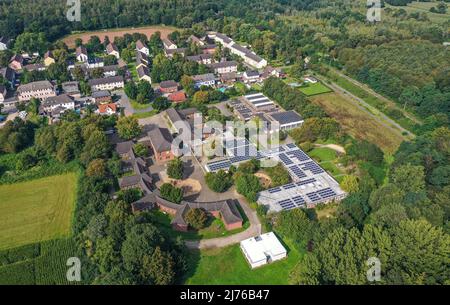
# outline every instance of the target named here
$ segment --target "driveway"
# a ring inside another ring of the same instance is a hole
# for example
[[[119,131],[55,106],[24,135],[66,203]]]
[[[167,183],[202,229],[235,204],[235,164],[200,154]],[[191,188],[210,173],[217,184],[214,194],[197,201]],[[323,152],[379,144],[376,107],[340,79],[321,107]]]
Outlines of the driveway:
[[[228,116],[233,116],[233,113],[225,106],[227,105],[229,101],[225,101],[223,102],[222,102],[215,104],[208,105],[208,108],[212,108],[215,107],[219,109],[223,115]]]
[[[185,241],[186,247],[190,249],[202,249],[221,248],[240,243],[241,241],[257,236],[261,235],[261,224],[257,215],[256,211],[252,210],[245,201],[243,199],[239,200],[239,201],[250,223],[250,227],[244,231],[230,236],[218,238],[200,240],[198,241]]]

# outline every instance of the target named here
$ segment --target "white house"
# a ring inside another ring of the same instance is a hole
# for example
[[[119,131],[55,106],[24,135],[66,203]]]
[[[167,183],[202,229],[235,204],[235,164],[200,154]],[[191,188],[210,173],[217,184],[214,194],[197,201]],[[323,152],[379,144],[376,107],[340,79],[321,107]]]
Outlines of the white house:
[[[0,37],[0,51],[3,51],[8,49],[9,48],[10,40],[5,37]]]
[[[97,57],[93,58],[88,58],[88,60],[86,64],[87,68],[91,69],[104,67],[104,62],[102,58],[98,58]]]
[[[48,81],[38,81],[25,84],[18,87],[17,91],[18,101],[29,101],[31,98],[46,99],[50,97],[57,96],[53,85]]]
[[[119,50],[115,44],[113,43],[111,43],[107,45],[106,49],[106,53],[109,55],[115,56],[118,60],[120,57],[120,55]]]
[[[88,59],[88,54],[87,50],[84,46],[80,46],[76,48],[76,57],[77,61],[82,62],[88,62],[89,58]]]
[[[318,82],[319,81],[315,78],[311,76],[308,76],[304,77],[304,82],[314,84]]]
[[[66,110],[74,110],[75,108],[75,102],[70,96],[66,94],[61,95],[47,98],[40,106],[40,110],[41,114],[43,112],[50,113],[54,110],[58,108],[63,108]]]
[[[259,81],[260,81],[260,75],[258,71],[246,71],[245,73],[244,71],[242,78],[245,84],[246,83],[255,83]]]
[[[238,63],[234,61],[222,61],[224,62],[215,63],[210,65],[209,67],[217,74],[221,74],[233,72],[237,72],[238,68]]]
[[[283,259],[287,257],[287,251],[280,242],[273,232],[269,232],[260,236],[241,241],[240,247],[244,255],[252,268],[256,268],[267,264],[276,261]]]
[[[215,85],[215,78],[214,74],[210,73],[206,73],[208,74],[196,75],[192,77],[195,83],[195,87],[198,88],[199,88],[202,86],[210,86],[210,87]]]
[[[149,48],[140,40],[139,39],[136,43],[136,50],[141,52],[147,55],[148,57],[150,53],[150,52]]]
[[[152,81],[151,80],[150,72],[147,66],[141,65],[137,70],[138,76],[140,81],[144,80],[145,81],[149,82],[151,84]]]
[[[174,50],[178,48],[176,44],[169,39],[163,39],[162,41],[165,49],[168,50],[168,49],[172,49]]]
[[[113,90],[124,87],[124,80],[122,76],[114,76],[116,77],[111,77],[96,79],[89,80],[89,84],[91,87],[92,91],[107,90]]]

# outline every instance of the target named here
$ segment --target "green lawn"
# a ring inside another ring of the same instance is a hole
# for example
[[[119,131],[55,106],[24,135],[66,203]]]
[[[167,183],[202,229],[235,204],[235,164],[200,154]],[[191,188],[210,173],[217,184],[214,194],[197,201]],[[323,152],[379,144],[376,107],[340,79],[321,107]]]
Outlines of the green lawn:
[[[187,232],[180,232],[173,230],[170,223],[172,219],[170,215],[162,213],[161,211],[152,211],[151,214],[159,225],[159,229],[165,232],[170,236],[174,238],[180,237],[186,240],[193,240],[208,239],[220,237],[224,237],[232,235],[241,232],[245,230],[249,227],[249,220],[245,217],[245,213],[240,212],[244,219],[244,223],[242,228],[230,231],[226,230],[223,223],[220,219],[213,218],[211,217],[206,227],[197,231],[191,230]]]
[[[302,255],[300,252],[295,249],[288,243],[288,256],[286,259],[267,265],[252,270],[241,251],[239,245],[232,246],[221,249],[205,250],[198,252],[193,252],[189,264],[191,269],[190,274],[185,283],[192,285],[235,285],[239,284],[246,285],[284,285],[288,284],[289,273],[299,261]]]
[[[159,112],[156,110],[152,110],[152,111],[136,113],[135,112],[132,116],[137,119],[142,119],[151,117],[157,114]]]
[[[142,110],[147,109],[152,106],[151,103],[145,104],[141,104],[133,100],[130,100],[131,106],[132,104],[133,109],[138,110]]]
[[[332,161],[336,159],[336,152],[332,149],[325,147],[321,148],[316,148],[309,152],[309,156],[321,162],[326,161]]]
[[[314,84],[308,84],[299,88],[300,91],[307,96],[313,96],[326,93],[332,92],[332,90],[320,82],[318,82]]]
[[[75,206],[77,175],[74,173],[50,177],[19,183],[7,185],[0,185],[0,250],[16,247],[32,243],[63,237],[68,237],[71,233],[71,223]]]

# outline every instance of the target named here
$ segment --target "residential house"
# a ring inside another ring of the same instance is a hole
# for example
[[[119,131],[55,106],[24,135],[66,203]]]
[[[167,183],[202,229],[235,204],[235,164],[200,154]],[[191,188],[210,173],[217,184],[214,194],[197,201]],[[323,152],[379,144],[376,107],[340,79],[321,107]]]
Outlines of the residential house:
[[[178,48],[176,49],[165,49],[165,55],[170,58],[174,56],[174,54],[180,54],[181,56],[185,56],[186,50],[186,48]]]
[[[260,80],[260,75],[258,71],[247,71],[243,73],[242,78],[243,82],[247,84],[259,82],[261,79]]]
[[[162,40],[164,48],[167,50],[173,49],[174,50],[178,48],[176,44],[169,39],[167,38]]]
[[[116,76],[118,75],[119,67],[118,65],[108,65],[110,66],[105,66],[101,68],[103,71],[104,78],[105,77],[109,77]]]
[[[62,89],[64,93],[70,96],[75,98],[79,98],[81,95],[79,88],[79,83],[76,81],[68,81],[70,82],[66,82],[62,83]]]
[[[186,101],[187,98],[185,93],[183,91],[179,91],[177,92],[172,93],[168,96],[168,100],[174,103],[181,103],[185,101]]]
[[[154,152],[154,156],[156,161],[161,162],[169,161],[174,159],[176,157],[172,151],[172,141],[173,141],[172,137],[167,129],[162,129],[157,127],[153,129],[148,133],[151,142],[151,146]]]
[[[56,96],[56,92],[54,86],[48,81],[36,81],[38,82],[33,82],[19,86],[17,90],[18,101],[28,101],[32,98],[37,98],[43,100],[47,99],[47,98]]]
[[[9,67],[15,71],[19,71],[23,69],[24,64],[24,60],[23,56],[19,54],[14,54],[10,60]]]
[[[10,44],[10,40],[8,38],[4,37],[0,37],[0,51],[3,51],[8,49]]]
[[[195,55],[191,56],[187,56],[186,59],[189,61],[193,61],[198,63],[199,64],[209,65],[213,63],[213,55],[208,53],[204,54]]]
[[[34,64],[28,64],[23,67],[23,69],[29,72],[37,71],[41,72],[46,70],[46,68],[45,64],[41,63],[36,63]]]
[[[96,91],[92,93],[92,97],[94,101],[97,105],[102,104],[108,104],[112,103],[112,97],[109,91],[103,90],[99,91]]]
[[[189,36],[189,37],[187,41],[190,43],[192,43],[199,47],[201,47],[205,45],[205,42],[201,40],[201,39],[194,35],[193,35]]]
[[[220,75],[220,80],[222,84],[231,84],[235,83],[238,77],[236,72],[230,72],[228,73],[224,73]]]
[[[104,67],[104,60],[101,58],[96,57],[92,58],[93,57],[89,58],[86,64],[86,67],[89,69],[101,68]]]
[[[0,75],[5,79],[13,85],[16,79],[16,74],[14,70],[9,67],[3,67],[5,68],[0,68]]]
[[[54,57],[52,51],[48,50],[50,51],[47,51],[44,55],[44,63],[46,67],[50,66],[50,65],[55,63],[56,62]]]
[[[140,40],[139,39],[136,43],[136,50],[145,54],[148,56],[150,55],[150,51],[146,44],[144,43]]]
[[[113,115],[117,113],[117,107],[115,103],[111,103],[107,104],[99,104],[96,112],[101,115]]]
[[[62,112],[61,108],[65,109],[64,110],[64,111],[69,110],[74,110],[75,108],[75,102],[73,98],[66,94],[62,94],[62,95],[50,97],[46,99],[46,100],[42,102],[39,108],[39,113],[44,114],[51,115],[54,110],[58,108],[58,113]]]
[[[124,80],[122,76],[116,76],[114,77],[102,78],[89,80],[89,84],[91,87],[92,91],[109,90],[113,90],[124,87]]]
[[[215,63],[208,66],[213,70],[215,74],[221,74],[233,72],[237,72],[238,64],[236,61],[221,61],[223,62]]]
[[[192,77],[195,83],[195,87],[198,88],[199,88],[202,86],[210,86],[210,87],[214,86],[216,82],[214,74],[210,73],[206,73],[208,74],[196,75]]]
[[[271,66],[267,66],[264,70],[261,76],[261,78],[266,79],[272,76],[279,78],[284,78],[286,75],[283,70],[282,68],[275,68]]]
[[[80,46],[76,48],[76,57],[77,61],[82,62],[88,62],[88,58],[89,59],[87,50],[84,46]]]
[[[159,84],[160,88],[160,91],[164,94],[173,93],[178,91],[178,83],[172,80],[167,80],[169,81],[163,81]]]
[[[152,81],[151,79],[150,72],[147,66],[141,65],[137,70],[138,77],[140,81],[146,81],[150,83],[150,85]]]
[[[115,56],[118,60],[120,57],[120,55],[119,50],[115,44],[113,43],[109,43],[106,48],[106,52],[108,55]]]
[[[217,46],[214,44],[209,44],[205,45],[201,48],[204,55],[205,54],[209,54],[213,55],[215,53]]]
[[[6,97],[7,91],[5,86],[4,85],[0,85],[0,103],[3,103]]]
[[[137,51],[136,54],[136,68],[139,68],[141,66],[148,66],[148,65],[150,61],[147,55],[146,54],[139,51]]]
[[[224,34],[220,33],[218,33],[213,36],[214,40],[222,45],[222,46],[227,47],[234,43],[234,41],[230,38]]]

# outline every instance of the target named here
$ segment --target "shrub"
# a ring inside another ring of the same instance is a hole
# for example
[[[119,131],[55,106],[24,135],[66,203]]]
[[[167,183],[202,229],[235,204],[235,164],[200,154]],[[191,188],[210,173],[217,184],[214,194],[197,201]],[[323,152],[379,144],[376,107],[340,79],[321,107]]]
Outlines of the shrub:
[[[162,185],[160,189],[160,193],[161,197],[169,201],[179,204],[183,199],[183,193],[182,189],[176,187],[169,183],[166,183]]]
[[[207,173],[205,177],[206,183],[210,189],[214,191],[214,192],[221,193],[226,191],[230,186],[231,188],[232,182],[231,175],[222,170],[220,170],[216,173]]]
[[[208,219],[206,212],[201,209],[190,209],[186,214],[185,219],[190,226],[197,230],[204,228]]]

